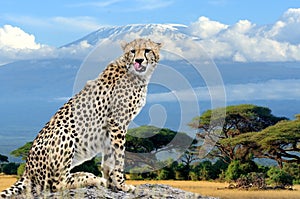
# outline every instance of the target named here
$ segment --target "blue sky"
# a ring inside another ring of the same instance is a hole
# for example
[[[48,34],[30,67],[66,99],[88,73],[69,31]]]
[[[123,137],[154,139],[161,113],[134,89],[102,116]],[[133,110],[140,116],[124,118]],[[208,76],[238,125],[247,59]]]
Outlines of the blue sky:
[[[70,1],[58,0],[47,1],[33,0],[11,0],[7,1],[0,1],[0,28],[7,24],[20,28],[26,32],[35,36],[36,42],[57,47],[73,41],[95,30],[99,27],[105,25],[122,25],[140,23],[178,23],[188,25],[197,20],[200,16],[204,16],[221,23],[231,25],[241,20],[246,19],[257,25],[263,25],[272,24],[278,20],[284,12],[290,8],[296,8],[300,7],[300,1],[296,0],[281,0],[277,1],[271,0],[190,0],[192,1],[182,0],[111,0],[95,1],[91,0],[84,1],[74,0]]]

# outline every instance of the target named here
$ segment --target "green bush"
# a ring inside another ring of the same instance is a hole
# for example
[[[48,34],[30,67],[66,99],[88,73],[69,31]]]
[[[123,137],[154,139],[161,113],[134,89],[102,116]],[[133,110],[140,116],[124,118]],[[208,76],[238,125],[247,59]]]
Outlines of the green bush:
[[[17,174],[19,177],[22,176],[25,170],[25,167],[26,163],[21,163],[19,167],[17,169]]]
[[[87,172],[92,173],[96,176],[100,176],[101,174],[101,173],[95,160],[95,158],[92,159],[87,161],[83,163],[82,164],[75,167],[71,170],[72,173],[79,172]]]
[[[129,177],[130,175],[130,180],[143,180],[143,177],[138,173],[133,172],[132,174],[130,171]]]
[[[190,171],[189,174],[189,179],[193,181],[195,181],[199,180],[199,173],[195,171]]]
[[[227,181],[236,181],[241,175],[240,165],[240,161],[232,161],[229,165],[225,173],[225,177]]]
[[[269,166],[258,165],[258,173],[260,173],[267,174],[267,173],[270,168]]]
[[[246,175],[251,172],[255,172],[258,171],[258,166],[253,161],[249,161],[242,163],[242,162],[238,160],[234,160],[229,164],[227,169],[225,173],[225,177],[227,181],[236,181],[237,179],[243,175],[247,176]]]
[[[175,179],[178,180],[188,180],[189,174],[189,168],[187,168],[187,166],[181,163],[179,163],[175,169]]]
[[[283,171],[287,172],[289,174],[293,177],[293,184],[300,184],[300,164],[294,163],[285,163],[283,166]]]
[[[213,166],[212,169],[211,179],[216,179],[221,177],[224,176],[225,172],[227,169],[229,164],[225,162],[223,161],[225,160],[220,159],[216,161],[212,166]]]
[[[213,169],[212,164],[210,161],[202,161],[204,162],[200,162],[192,167],[189,172],[189,179],[196,180],[207,180],[212,179],[212,178],[211,174],[213,173]]]
[[[172,175],[170,170],[168,169],[161,169],[158,173],[157,179],[160,180],[167,180],[172,178],[172,176],[170,175]]]
[[[271,167],[267,174],[269,177],[267,181],[269,184],[273,184],[273,185],[285,187],[286,186],[292,186],[293,184],[293,177],[289,174],[281,169],[275,167]]]
[[[155,172],[150,172],[148,171],[152,169],[146,166],[144,167],[135,167],[131,169],[130,168],[129,175],[130,179],[133,180],[147,180],[156,179],[157,177],[157,173]]]
[[[20,164],[14,163],[7,163],[9,164],[4,164],[2,168],[2,172],[9,175],[15,175],[17,174],[17,170]]]
[[[227,181],[226,180],[226,171],[222,170],[218,177],[218,181],[223,182]]]
[[[204,161],[200,163],[200,167],[199,176],[201,180],[208,180],[214,178],[214,175],[213,166],[211,162],[212,161]]]
[[[258,171],[258,167],[256,163],[253,161],[249,160],[249,161],[242,163],[241,162],[240,168],[241,166],[242,173],[246,175],[251,172],[256,172]]]

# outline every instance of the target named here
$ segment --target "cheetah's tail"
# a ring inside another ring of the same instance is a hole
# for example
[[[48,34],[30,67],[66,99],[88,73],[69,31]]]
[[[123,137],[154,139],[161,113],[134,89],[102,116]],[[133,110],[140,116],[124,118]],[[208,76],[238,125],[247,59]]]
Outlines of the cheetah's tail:
[[[12,196],[16,196],[21,194],[26,188],[25,181],[26,183],[26,179],[23,175],[23,177],[19,179],[16,183],[9,188],[8,187],[5,191],[4,189],[0,194],[0,198],[2,199],[3,198],[11,198]]]

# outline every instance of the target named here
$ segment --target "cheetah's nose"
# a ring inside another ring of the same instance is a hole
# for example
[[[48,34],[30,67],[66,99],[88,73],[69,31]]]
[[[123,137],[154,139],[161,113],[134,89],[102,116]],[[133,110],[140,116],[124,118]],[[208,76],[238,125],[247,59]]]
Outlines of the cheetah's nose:
[[[141,65],[144,60],[145,59],[135,59],[135,62],[139,63]]]

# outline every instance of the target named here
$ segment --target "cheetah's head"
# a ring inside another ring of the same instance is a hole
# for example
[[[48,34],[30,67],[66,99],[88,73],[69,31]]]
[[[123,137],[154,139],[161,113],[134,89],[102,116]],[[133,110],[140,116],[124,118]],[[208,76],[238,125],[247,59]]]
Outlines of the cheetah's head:
[[[160,43],[156,43],[152,41],[149,39],[144,39],[140,38],[132,41],[133,42],[125,43],[121,44],[122,48],[123,48],[124,54],[123,56],[124,58],[129,72],[131,72],[137,75],[148,77],[151,76],[152,72],[154,71],[155,67],[159,60],[159,51],[162,45]]]

